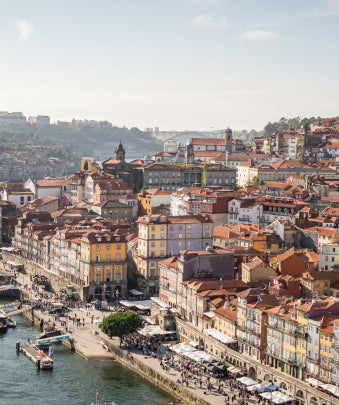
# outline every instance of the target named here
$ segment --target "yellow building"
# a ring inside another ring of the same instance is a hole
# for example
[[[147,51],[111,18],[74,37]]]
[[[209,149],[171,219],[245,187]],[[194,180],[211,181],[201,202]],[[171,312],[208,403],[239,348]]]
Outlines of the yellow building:
[[[276,234],[266,233],[260,233],[252,238],[252,247],[257,250],[262,252],[266,252],[268,251],[271,253],[280,253],[280,251],[282,247],[282,243],[279,238]]]
[[[231,303],[227,303],[223,306],[214,310],[215,315],[214,320],[214,328],[231,338],[234,339],[236,338],[236,321],[237,315],[236,306],[229,304]]]
[[[319,330],[320,336],[320,358],[319,377],[322,381],[330,383],[332,382],[332,374],[333,358],[334,328],[333,323],[329,323],[331,324],[322,326]]]
[[[303,294],[307,297],[321,296],[325,295],[330,297],[331,283],[339,282],[339,271],[330,271],[332,272],[324,271],[314,271],[312,272],[307,272],[303,273],[301,282]]]
[[[90,231],[81,238],[81,251],[80,268],[87,279],[88,289],[88,295],[92,295],[94,298],[112,300],[127,296],[127,267],[126,242],[125,237],[108,231]]]
[[[144,290],[147,295],[158,292],[158,276],[159,278],[157,262],[164,259],[167,254],[167,217],[162,215],[152,215],[150,216],[140,217],[138,221],[139,227],[138,249],[136,258],[139,277],[138,278],[138,285],[140,289]]]

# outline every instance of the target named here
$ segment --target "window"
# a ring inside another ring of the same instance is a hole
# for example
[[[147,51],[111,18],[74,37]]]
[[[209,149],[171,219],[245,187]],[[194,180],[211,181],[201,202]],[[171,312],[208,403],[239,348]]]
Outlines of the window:
[[[101,260],[101,256],[100,255],[96,255],[96,262],[100,262]]]
[[[96,250],[99,251],[101,250],[101,245],[96,245]]]
[[[24,197],[20,197],[20,204],[23,205],[24,203]]]
[[[96,267],[96,271],[99,272],[101,271],[101,267]]]
[[[120,254],[116,254],[116,261],[120,261]]]
[[[106,254],[106,262],[110,262],[111,260],[111,255],[110,254]]]
[[[178,235],[179,238],[182,238],[183,236],[182,232],[181,234],[180,232]]]
[[[120,283],[121,281],[121,277],[120,273],[117,273],[116,276],[116,283]]]
[[[120,250],[121,249],[121,245],[119,244],[116,245],[116,250]]]
[[[110,250],[111,249],[111,245],[106,245],[106,250]]]
[[[101,279],[101,277],[102,276],[98,275],[96,277],[96,283],[100,283]]]

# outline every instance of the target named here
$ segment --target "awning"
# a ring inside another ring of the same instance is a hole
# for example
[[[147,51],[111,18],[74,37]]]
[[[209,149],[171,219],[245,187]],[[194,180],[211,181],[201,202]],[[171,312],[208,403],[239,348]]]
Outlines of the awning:
[[[339,397],[339,388],[331,384],[321,384],[320,387],[331,393],[336,396]]]
[[[215,313],[214,313],[210,311],[206,311],[208,312],[204,312],[203,315],[211,319],[213,319],[215,317]]]
[[[237,378],[237,382],[238,381],[243,384],[247,386],[249,386],[257,384],[257,381],[254,380],[248,377],[244,376],[244,377]]]
[[[145,336],[167,335],[176,333],[176,331],[165,331],[161,329],[158,325],[147,325],[142,329],[138,332],[142,335]]]
[[[132,289],[128,292],[131,292],[129,293],[136,296],[140,296],[145,294],[144,293],[140,291],[133,289]]]
[[[265,390],[260,392],[265,392],[266,388],[267,390],[269,386],[269,384],[262,383],[258,383],[258,384],[253,385],[249,387],[248,386],[248,390],[252,392],[253,391],[254,391]]]
[[[311,385],[315,387],[318,387],[323,384],[322,382],[314,378],[309,378],[305,380],[307,382]]]
[[[276,404],[284,404],[289,402],[294,401],[294,399],[290,397],[289,397],[281,392],[277,391],[269,393],[270,392],[268,392],[260,394],[260,396],[271,401],[272,402]]]
[[[229,344],[237,342],[236,341],[225,334],[215,329],[211,328],[209,329],[205,329],[203,332],[211,336],[225,344]]]
[[[237,368],[238,367],[230,366],[232,367],[228,367],[227,370],[229,372],[232,374],[234,374],[241,373],[241,369]]]
[[[152,301],[152,300],[131,301],[130,301],[123,300],[119,301],[120,304],[129,308],[133,308],[134,307],[141,310],[146,310],[151,309]]]
[[[157,297],[151,297],[151,300],[156,303],[161,307],[165,308],[169,308],[169,307],[168,303],[164,301]]]
[[[16,262],[10,260],[6,262],[8,263],[7,264],[18,267],[20,266],[24,266],[20,263]]]

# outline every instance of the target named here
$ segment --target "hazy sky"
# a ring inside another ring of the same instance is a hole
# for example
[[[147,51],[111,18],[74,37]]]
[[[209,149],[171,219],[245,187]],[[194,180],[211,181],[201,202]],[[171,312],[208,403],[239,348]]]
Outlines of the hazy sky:
[[[194,129],[207,130],[230,126],[236,129],[260,129],[270,120],[276,120],[283,116],[339,116],[339,0],[20,0],[0,0],[0,110],[22,111],[27,115],[47,114],[51,116],[52,121],[78,119],[108,120],[117,125],[136,126],[141,128],[158,126],[162,129]]]

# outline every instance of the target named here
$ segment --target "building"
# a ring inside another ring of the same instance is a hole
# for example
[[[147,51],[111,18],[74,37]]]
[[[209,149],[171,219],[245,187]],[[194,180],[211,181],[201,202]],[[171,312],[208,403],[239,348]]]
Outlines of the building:
[[[268,289],[269,293],[274,295],[278,297],[292,297],[295,299],[299,299],[301,295],[301,286],[300,279],[292,276],[286,275],[281,275],[274,278]]]
[[[280,275],[288,275],[296,277],[301,277],[306,269],[306,264],[304,259],[300,255],[296,254],[295,248],[292,248],[275,257],[271,261],[271,265],[276,268]]]
[[[52,197],[57,198],[61,205],[67,205],[67,196],[70,195],[71,189],[71,180],[64,178],[46,178],[38,180],[33,180],[29,177],[24,184],[24,188],[30,189],[34,196],[34,199],[42,199],[45,197]]]
[[[134,220],[133,206],[121,203],[122,202],[111,200],[107,200],[97,204],[92,205],[92,210],[104,218],[111,219],[115,219],[117,220],[122,219],[130,223]]]
[[[220,279],[232,279],[234,266],[233,259],[233,254],[225,250],[187,250],[181,251],[178,257],[174,256],[158,262],[159,274],[159,284],[160,288],[159,293],[160,299],[165,300],[172,307],[177,308],[181,307],[181,299],[182,283],[193,278],[206,278],[207,282],[211,282],[211,278],[215,283]]]
[[[182,250],[191,250],[204,249],[207,245],[212,246],[213,232],[213,223],[211,219],[208,215],[192,216],[182,216],[180,217],[160,215],[143,216],[138,219],[139,229],[138,247],[137,256],[135,259],[139,273],[138,282],[138,287],[142,289],[147,295],[159,292],[159,286],[158,282],[159,278],[157,263],[168,255],[171,256],[178,254]]]
[[[157,189],[150,189],[148,190],[143,190],[137,195],[138,199],[138,207],[139,213],[138,211],[139,216],[157,214],[157,209],[163,205],[171,205],[171,194],[169,191],[165,191]]]
[[[308,297],[312,297],[329,296],[331,289],[331,285],[339,282],[339,271],[333,271],[327,272],[316,271],[312,272],[307,272],[303,273],[301,282],[302,286],[302,292],[303,296]]]
[[[127,183],[122,180],[118,179],[106,179],[108,180],[102,179],[104,180],[99,180],[94,183],[93,200],[88,202],[93,202],[93,204],[99,204],[106,201],[111,200],[118,201],[121,195],[125,195],[132,194],[132,188],[129,187]]]
[[[121,235],[106,231],[92,231],[81,237],[81,249],[80,270],[85,276],[87,296],[91,296],[97,299],[106,299],[111,300],[127,296],[127,266],[126,243],[125,237]]]
[[[246,263],[242,263],[242,281],[249,283],[255,283],[261,281],[268,280],[272,280],[275,276],[275,270],[270,267],[270,266],[258,257],[255,257]]]
[[[28,117],[28,121],[30,124],[43,125],[50,125],[50,117],[48,116],[39,115],[37,116],[30,116]]]
[[[228,202],[229,224],[240,224],[246,222],[250,222],[254,224],[259,224],[261,220],[262,216],[262,204],[255,202],[254,198],[247,197],[241,198],[238,197],[233,199]]]
[[[321,248],[321,252],[319,255],[319,269],[320,271],[324,271],[339,270],[339,243],[334,243],[330,244],[322,244]]]
[[[175,163],[151,162],[136,170],[142,170],[142,184],[139,189],[143,186],[150,188],[160,188],[163,190],[174,192],[181,187],[190,187],[195,184],[202,184],[204,180],[204,173],[206,173],[206,185],[216,185],[229,187],[235,184],[235,170],[221,165],[213,164],[193,163],[195,164]]]
[[[59,207],[59,202],[58,198],[52,197],[45,197],[41,199],[36,199],[29,202],[24,206],[21,207],[21,210],[29,210],[43,212],[47,212],[51,213],[57,211]]]

